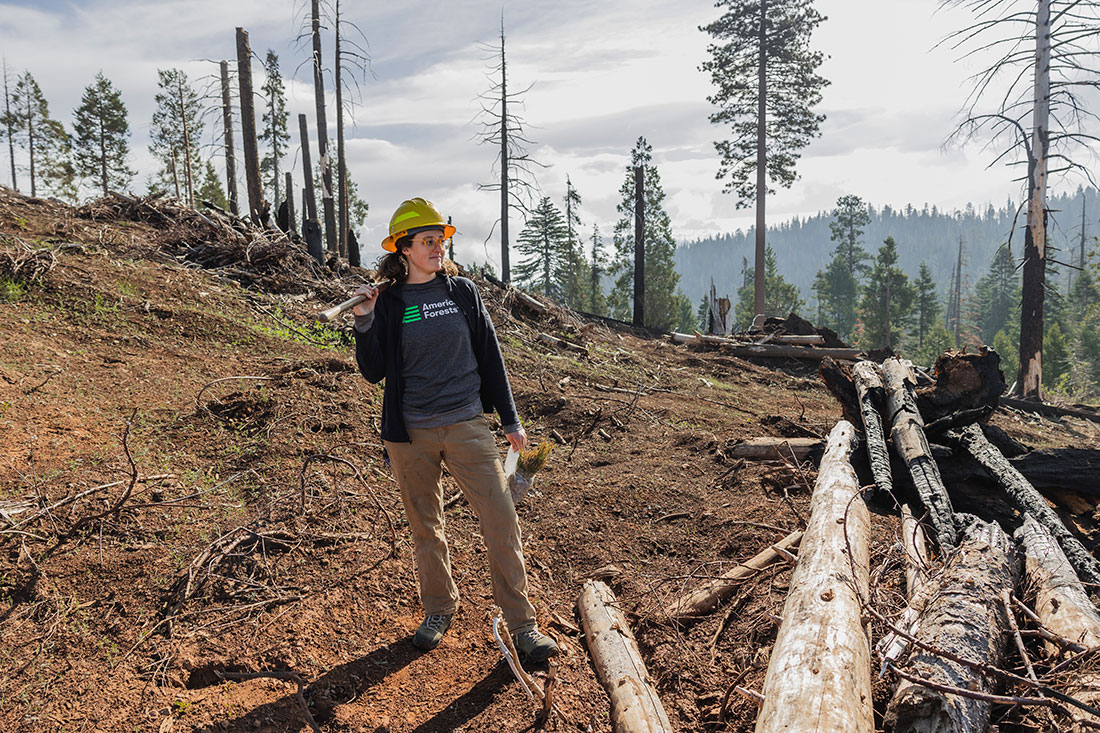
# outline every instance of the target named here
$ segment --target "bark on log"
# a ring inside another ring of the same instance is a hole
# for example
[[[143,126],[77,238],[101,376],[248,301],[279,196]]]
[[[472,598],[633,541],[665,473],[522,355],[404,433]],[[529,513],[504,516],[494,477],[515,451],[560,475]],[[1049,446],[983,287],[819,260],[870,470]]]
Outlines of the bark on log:
[[[930,597],[928,584],[925,579],[929,563],[923,529],[914,516],[908,505],[903,503],[901,507],[901,538],[906,558],[906,591],[907,605],[902,614],[893,625],[911,635],[915,629],[922,611]],[[887,662],[896,661],[910,644],[908,639],[891,631],[878,642],[877,647],[882,654],[884,670]]]
[[[835,348],[804,346],[791,346],[780,344],[742,344],[730,341],[714,341],[715,337],[699,337],[705,343],[719,343],[723,348],[725,352],[733,356],[745,358],[789,358],[814,361],[820,361],[826,358],[845,360],[851,360],[859,358],[863,353],[861,349],[851,348]]]
[[[982,347],[978,353],[945,352],[936,360],[933,370],[935,381],[934,386],[917,390],[917,402],[923,419],[929,423],[942,420],[951,414],[974,412],[982,418],[986,417],[996,409],[999,397],[1004,393],[1006,386],[1000,366],[1000,357],[996,352]],[[957,425],[978,421],[978,417],[968,418]]]
[[[578,608],[587,644],[599,677],[607,692],[611,703],[611,719],[615,733],[671,733],[673,729],[659,698],[649,679],[637,645],[625,617],[618,607],[616,598],[608,586],[601,581],[587,580],[578,599]]]
[[[1052,487],[1076,492],[1093,497],[1100,496],[1100,450],[1071,448],[1033,451],[1017,458],[1009,459],[1011,464],[1035,486]]]
[[[882,367],[885,380],[887,413],[893,416],[891,434],[895,450],[905,463],[921,500],[928,511],[928,518],[936,535],[936,541],[944,551],[957,545],[957,533],[954,522],[954,511],[923,429],[923,419],[917,409],[913,393],[914,378],[909,362],[894,358],[885,360]]]
[[[666,606],[665,613],[668,618],[675,621],[684,620],[706,615],[712,612],[733,593],[738,582],[753,576],[761,570],[775,562],[784,559],[801,541],[804,532],[796,531],[719,577],[709,580],[702,586]]]
[[[1093,410],[1083,406],[1073,407],[1061,407],[1032,400],[1012,398],[1003,398],[999,401],[1006,406],[1011,408],[1051,417],[1074,417],[1100,423],[1100,411]]]
[[[892,492],[893,488],[889,454],[886,442],[880,410],[885,398],[885,391],[880,368],[872,362],[862,361],[853,366],[852,375],[858,398],[867,454],[872,473],[878,490]]]
[[[1066,557],[1049,533],[1029,514],[1024,515],[1024,524],[1014,533],[1024,556],[1024,571],[1028,586],[1035,589],[1034,609],[1042,624],[1050,631],[1066,639],[1076,642],[1086,649],[1100,648],[1100,617]],[[1065,692],[1093,706],[1100,704],[1100,674],[1085,673],[1065,687]],[[1062,650],[1057,644],[1048,641],[1043,645],[1051,658],[1059,656]],[[1094,717],[1072,708],[1075,717],[1093,722],[1100,722]]]
[[[787,460],[794,459],[801,462],[811,459],[816,463],[820,458],[825,446],[824,441],[816,438],[794,438],[761,437],[742,440],[727,451],[727,458],[743,458],[749,460]]]
[[[1002,592],[1013,588],[1013,566],[1008,538],[996,523],[976,521],[965,531],[960,547],[940,576],[938,587],[926,607],[914,636],[934,648],[948,650],[965,659],[1000,667],[1004,654],[1007,617],[1000,599]],[[943,692],[903,679],[889,704],[885,718],[886,725],[897,733],[908,731],[923,733],[982,732],[988,730],[991,703]],[[906,671],[934,683],[992,693],[996,678],[918,647]]]
[[[868,597],[868,561],[869,511],[859,494],[859,483],[849,460],[853,449],[855,426],[841,420],[831,431],[811,500],[811,512],[783,612],[783,618],[771,656],[763,689],[764,703],[757,720],[756,733],[797,730],[836,731],[874,731],[869,639],[861,621],[861,598]]]
[[[962,429],[949,432],[946,437],[954,444],[974,458],[1006,493],[1012,503],[1019,511],[1030,513],[1057,541],[1082,580],[1091,584],[1100,584],[1100,563],[1068,529],[1047,502],[1024,477],[984,436],[976,426],[968,426]]]

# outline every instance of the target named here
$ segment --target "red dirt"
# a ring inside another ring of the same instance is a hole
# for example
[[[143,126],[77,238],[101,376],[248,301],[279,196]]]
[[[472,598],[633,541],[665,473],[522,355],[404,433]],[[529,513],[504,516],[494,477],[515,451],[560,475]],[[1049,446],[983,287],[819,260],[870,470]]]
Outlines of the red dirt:
[[[421,615],[400,499],[381,457],[377,430],[381,392],[358,376],[348,344],[322,349],[281,324],[307,329],[320,301],[249,291],[164,255],[163,231],[129,222],[81,220],[61,204],[27,200],[0,187],[0,247],[70,244],[46,279],[0,307],[0,507],[28,506],[12,522],[92,487],[118,481],[0,538],[0,731],[309,731],[292,681],[270,678],[222,680],[217,673],[293,672],[301,677],[311,713],[324,731],[516,731],[536,728],[535,709],[502,661],[491,635],[492,600],[476,519],[462,500],[448,510],[448,536],[464,606],[439,650],[423,655],[407,642]],[[596,324],[571,332],[568,318],[534,316],[485,283],[521,413],[532,439],[563,438],[520,512],[532,593],[542,627],[559,641],[557,703],[568,722],[557,729],[610,731],[607,700],[585,650],[573,609],[582,581],[611,562],[621,570],[610,582],[634,621],[639,642],[668,714],[679,729],[749,731],[756,706],[727,691],[733,680],[760,689],[790,572],[769,570],[744,585],[724,611],[684,629],[671,628],[656,610],[702,575],[717,573],[800,526],[814,476],[813,466],[733,463],[723,451],[737,439],[763,435],[825,435],[840,413],[810,367],[790,362],[764,366]],[[1064,444],[1052,424],[1005,417],[1002,426],[1036,447]],[[256,532],[220,563],[203,561],[203,551],[241,526]],[[877,517],[872,564],[896,555],[894,518]],[[589,346],[589,358],[552,350],[535,339],[539,330],[578,339]],[[171,475],[136,485],[120,513],[109,512],[131,485],[127,446],[140,476]],[[316,454],[346,458],[361,470],[362,482],[344,465],[304,459]],[[389,529],[376,500],[397,523],[396,557],[390,557]],[[884,592],[897,594],[897,572],[883,579]],[[875,706],[881,709],[889,690],[879,683]],[[178,606],[193,561],[191,592]],[[78,519],[105,514],[71,533]],[[338,332],[309,332],[311,337],[338,339]]]

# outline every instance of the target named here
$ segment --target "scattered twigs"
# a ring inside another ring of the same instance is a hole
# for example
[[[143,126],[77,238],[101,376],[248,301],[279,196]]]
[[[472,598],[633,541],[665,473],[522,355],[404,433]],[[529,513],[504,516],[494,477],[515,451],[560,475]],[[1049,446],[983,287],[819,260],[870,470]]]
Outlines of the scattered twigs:
[[[201,397],[208,388],[218,383],[231,380],[246,380],[269,381],[275,381],[273,377],[244,375],[242,376],[234,376],[219,378],[212,381],[203,386],[195,398],[196,410],[201,411],[203,408],[201,401]]]
[[[24,394],[27,395],[33,394],[43,387],[55,376],[65,371],[60,367],[51,365],[51,370],[41,382],[30,388],[24,390]]]
[[[296,686],[295,697],[311,729],[316,733],[322,733],[322,730],[314,718],[304,695],[305,681],[296,672],[276,670],[256,672],[240,673],[219,670],[215,670],[215,674],[221,679],[248,680],[262,678],[271,678],[279,680],[294,682]]]
[[[127,421],[121,439],[122,447],[130,468],[131,475],[126,489],[113,505],[103,512],[80,519],[69,530],[65,538],[71,537],[82,527],[92,522],[111,516],[117,515],[122,509],[138,481],[138,471],[128,444],[130,430],[138,409],[134,407]]]
[[[325,454],[315,454],[307,457],[304,462],[300,474],[300,513],[304,515],[306,511],[306,503],[305,478],[308,467],[313,461],[323,460],[344,465],[352,470],[356,478],[385,518],[390,532],[391,548],[391,557],[397,557],[397,536],[394,522],[389,512],[382,504],[377,495],[366,482],[359,468],[349,460],[336,456]]]
[[[112,488],[126,483],[131,479],[125,479],[95,486],[73,495],[69,496],[41,509],[34,514],[23,519],[17,523],[9,530],[0,530],[0,534],[16,531],[36,521],[62,507],[76,502],[85,497],[102,490]],[[148,482],[170,478],[174,474],[158,474],[139,478],[137,482]]]

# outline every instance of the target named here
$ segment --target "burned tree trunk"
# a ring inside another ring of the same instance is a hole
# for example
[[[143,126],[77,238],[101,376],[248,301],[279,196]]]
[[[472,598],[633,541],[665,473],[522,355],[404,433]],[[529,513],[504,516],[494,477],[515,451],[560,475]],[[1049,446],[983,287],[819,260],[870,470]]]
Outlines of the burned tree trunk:
[[[842,731],[874,731],[871,690],[869,641],[861,620],[861,602],[868,594],[868,540],[870,524],[868,508],[859,496],[859,483],[849,461],[856,428],[841,420],[830,433],[811,501],[811,513],[783,612],[783,619],[771,656],[764,685],[764,702],[757,721],[756,733],[796,730]]]
[[[1002,592],[1013,588],[1013,567],[1009,540],[997,524],[977,521],[965,532],[958,554],[954,555],[940,577],[939,587],[926,606],[915,635],[919,641],[935,649],[947,650],[961,658],[997,667],[1003,660],[1008,619],[1000,600]],[[918,682],[903,679],[888,706],[885,721],[894,731],[978,733],[988,730],[991,703],[937,690]],[[922,647],[915,651],[905,672],[934,684],[991,693],[997,679]]]
[[[936,541],[944,551],[957,545],[957,534],[954,522],[954,511],[925,435],[923,421],[917,408],[913,392],[914,377],[909,363],[896,358],[885,360],[882,368],[885,379],[887,413],[892,416],[891,435],[894,447],[908,469],[920,499],[928,511],[928,518],[936,535]]]
[[[317,124],[319,165],[321,169],[322,201],[324,218],[325,240],[328,252],[339,255],[339,247],[337,237],[335,209],[333,195],[332,166],[327,134],[327,122],[325,102],[320,27],[320,0],[311,0],[311,31],[313,54],[314,88]]]
[[[251,53],[247,31],[239,26],[236,30],[237,38],[238,70],[242,124],[242,134],[246,173],[246,186],[248,193],[250,218],[257,225],[264,224],[267,217],[260,174],[255,119],[251,65]]]
[[[1056,540],[1081,578],[1091,584],[1100,584],[1100,563],[1065,526],[1057,514],[1020,472],[986,439],[978,427],[972,425],[960,430],[950,431],[946,436],[951,442],[971,455],[1001,487],[1018,510],[1030,513]]]
[[[235,163],[230,82],[227,61],[220,61],[221,88],[223,112],[223,123],[227,194],[230,212],[234,215],[239,215],[239,210]]]
[[[861,417],[864,430],[866,448],[871,469],[878,490],[890,492],[893,488],[889,452],[886,444],[880,409],[884,402],[885,392],[881,371],[877,365],[868,361],[861,361],[853,367],[852,374],[858,397]]]

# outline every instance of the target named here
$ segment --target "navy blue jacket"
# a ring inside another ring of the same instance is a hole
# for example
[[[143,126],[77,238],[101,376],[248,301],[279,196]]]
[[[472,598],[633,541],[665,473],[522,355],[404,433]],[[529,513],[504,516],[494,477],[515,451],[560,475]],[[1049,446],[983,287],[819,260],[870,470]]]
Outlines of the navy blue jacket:
[[[403,387],[401,338],[404,304],[401,299],[402,285],[396,285],[381,293],[375,307],[373,324],[365,333],[356,332],[356,357],[360,371],[367,380],[374,383],[384,380],[381,439],[393,442],[411,442],[406,429],[402,408]],[[493,325],[475,284],[470,279],[439,274],[445,284],[449,296],[463,313],[470,328],[472,345],[481,379],[480,396],[485,413],[496,409],[504,426],[519,423],[503,359]]]

